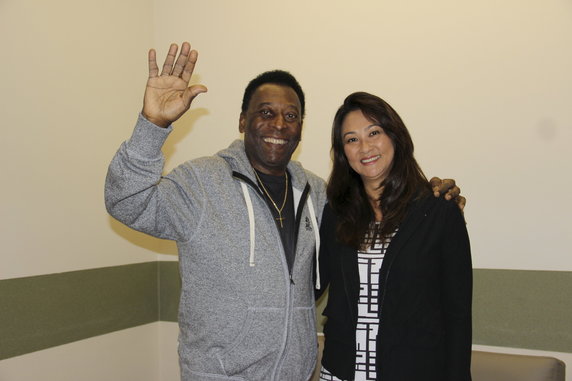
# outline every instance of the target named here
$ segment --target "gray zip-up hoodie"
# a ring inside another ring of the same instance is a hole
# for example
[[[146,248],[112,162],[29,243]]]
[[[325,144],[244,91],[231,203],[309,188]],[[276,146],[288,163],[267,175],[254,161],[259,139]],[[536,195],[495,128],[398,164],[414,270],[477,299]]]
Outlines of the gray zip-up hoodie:
[[[172,127],[165,129],[155,126],[140,116],[131,138],[122,145],[110,164],[105,187],[106,206],[110,214],[132,228],[162,238],[176,240],[178,248],[182,289],[179,310],[179,352],[182,381],[215,380],[304,381],[309,378],[315,365],[317,352],[313,284],[313,260],[319,239],[318,227],[326,197],[324,181],[304,169],[299,163],[291,161],[288,166],[293,188],[297,227],[296,257],[290,275],[277,226],[256,183],[253,170],[245,154],[243,141],[238,140],[214,156],[187,161],[162,178],[164,160],[161,148]]]

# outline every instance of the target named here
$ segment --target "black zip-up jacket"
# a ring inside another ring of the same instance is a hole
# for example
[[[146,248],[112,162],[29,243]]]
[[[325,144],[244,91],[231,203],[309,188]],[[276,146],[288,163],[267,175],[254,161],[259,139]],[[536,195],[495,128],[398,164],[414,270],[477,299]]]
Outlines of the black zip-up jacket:
[[[472,271],[470,246],[464,218],[455,203],[430,196],[412,202],[403,221],[387,249],[382,265],[380,277],[380,295],[378,299],[380,323],[376,354],[377,380],[388,381],[471,381],[470,368],[472,329],[471,313],[472,295]],[[357,307],[359,291],[359,277],[356,250],[339,243],[336,238],[337,219],[332,209],[326,204],[321,225],[321,248],[319,257],[321,281],[321,289],[317,291],[318,297],[329,284],[328,302],[323,314],[328,318],[324,328],[325,342],[322,364],[335,376],[344,380],[353,380],[356,356]]]

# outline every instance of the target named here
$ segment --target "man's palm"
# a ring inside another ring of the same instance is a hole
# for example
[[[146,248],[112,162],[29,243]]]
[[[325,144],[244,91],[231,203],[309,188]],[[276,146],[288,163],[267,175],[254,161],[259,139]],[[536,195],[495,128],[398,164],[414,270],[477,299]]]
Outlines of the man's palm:
[[[153,123],[162,127],[166,127],[175,121],[188,110],[194,98],[199,94],[208,90],[202,85],[196,85],[188,86],[198,55],[196,51],[190,49],[190,45],[185,42],[182,46],[179,56],[175,59],[178,48],[175,44],[171,45],[160,76],[156,62],[156,55],[154,50],[149,50],[149,76],[144,98],[143,116]]]

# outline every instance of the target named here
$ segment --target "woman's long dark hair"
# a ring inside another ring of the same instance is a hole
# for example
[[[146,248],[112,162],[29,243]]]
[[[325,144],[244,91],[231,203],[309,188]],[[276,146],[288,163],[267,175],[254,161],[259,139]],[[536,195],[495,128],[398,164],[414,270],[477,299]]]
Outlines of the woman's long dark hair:
[[[360,109],[367,119],[381,126],[394,145],[394,156],[392,166],[388,175],[379,185],[379,201],[383,217],[381,223],[374,228],[374,237],[385,237],[393,233],[404,218],[409,203],[416,198],[431,192],[431,187],[413,155],[414,147],[411,137],[401,118],[393,108],[381,98],[365,92],[356,92],[348,96],[335,115],[332,130],[332,145],[333,169],[328,182],[327,195],[330,204],[340,221],[336,231],[341,242],[357,249],[363,246],[364,237],[375,217],[360,176],[351,168],[344,152],[344,141],[342,137],[342,125],[348,113]]]

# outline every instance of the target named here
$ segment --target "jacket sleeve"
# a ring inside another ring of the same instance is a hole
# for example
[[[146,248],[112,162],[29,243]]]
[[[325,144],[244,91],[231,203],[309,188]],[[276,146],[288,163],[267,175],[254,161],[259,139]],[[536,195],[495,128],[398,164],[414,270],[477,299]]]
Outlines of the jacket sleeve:
[[[109,165],[105,183],[105,204],[108,212],[119,221],[136,230],[161,238],[181,241],[189,239],[184,235],[189,233],[189,226],[184,226],[194,219],[187,215],[191,210],[188,206],[187,198],[179,185],[173,180],[177,176],[163,177],[164,156],[160,150],[172,129],[172,125],[167,128],[158,127],[146,120],[140,114],[131,138],[122,144]]]
[[[445,235],[443,244],[442,261],[442,288],[444,300],[446,353],[447,374],[447,380],[464,381],[471,380],[470,369],[472,337],[472,265],[469,239],[464,218],[456,205],[449,205],[446,221]]]

